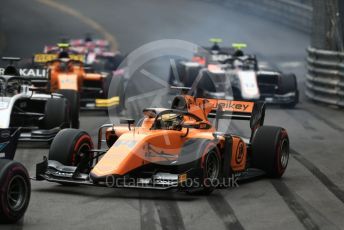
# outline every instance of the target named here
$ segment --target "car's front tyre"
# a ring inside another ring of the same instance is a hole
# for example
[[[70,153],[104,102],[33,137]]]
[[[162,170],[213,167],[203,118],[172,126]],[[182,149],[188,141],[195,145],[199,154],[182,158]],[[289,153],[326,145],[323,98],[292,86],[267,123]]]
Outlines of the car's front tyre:
[[[23,165],[17,162],[8,160],[0,160],[0,223],[14,223],[21,219],[24,215],[26,211],[29,204],[31,192],[31,186],[29,176],[27,171]]]

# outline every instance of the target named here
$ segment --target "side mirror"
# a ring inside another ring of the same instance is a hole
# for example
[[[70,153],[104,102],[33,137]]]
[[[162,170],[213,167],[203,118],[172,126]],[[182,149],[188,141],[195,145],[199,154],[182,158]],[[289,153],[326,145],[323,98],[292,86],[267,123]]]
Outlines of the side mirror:
[[[131,124],[132,126],[135,122],[135,120],[133,119],[120,119],[120,124],[128,124],[128,129],[131,130]]]

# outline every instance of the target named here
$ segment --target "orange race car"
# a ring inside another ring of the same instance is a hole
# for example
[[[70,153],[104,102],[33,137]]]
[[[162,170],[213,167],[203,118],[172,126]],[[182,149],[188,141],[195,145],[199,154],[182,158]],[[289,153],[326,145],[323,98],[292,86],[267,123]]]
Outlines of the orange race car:
[[[111,79],[106,73],[102,73],[86,71],[84,67],[84,55],[68,53],[68,51],[63,48],[59,54],[36,54],[34,58],[34,63],[44,63],[49,75],[50,85],[49,85],[51,92],[56,92],[62,94],[68,99],[70,106],[72,121],[72,128],[79,128],[79,109],[100,110],[107,110],[119,104],[119,97],[113,97],[109,99],[107,98],[107,94]],[[64,44],[60,44],[61,47]]]
[[[36,179],[65,184],[78,184],[126,188],[177,189],[191,193],[210,194],[215,188],[233,186],[234,180],[265,174],[271,177],[281,177],[286,169],[289,157],[289,141],[287,131],[280,127],[264,126],[265,103],[248,102],[198,98],[188,95],[179,95],[173,100],[171,109],[159,108],[148,108],[143,110],[144,116],[134,127],[134,120],[128,119],[124,120],[127,125],[103,125],[99,130],[97,148],[94,148],[91,138],[86,132],[74,129],[67,129],[60,131],[53,141],[47,158],[36,166]],[[216,131],[220,119],[237,119],[250,121],[251,136],[246,138],[234,133],[224,133]],[[216,119],[214,125],[207,119],[211,117]],[[108,149],[102,149],[102,142],[106,142]]]

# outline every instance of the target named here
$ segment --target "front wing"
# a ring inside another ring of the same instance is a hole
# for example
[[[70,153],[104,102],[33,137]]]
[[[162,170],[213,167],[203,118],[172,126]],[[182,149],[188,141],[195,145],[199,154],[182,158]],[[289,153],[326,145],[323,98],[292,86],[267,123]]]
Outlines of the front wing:
[[[66,184],[73,184],[104,187],[115,188],[129,188],[144,189],[167,190],[174,189],[182,191],[193,189],[199,189],[199,187],[191,187],[189,183],[190,179],[201,178],[202,172],[200,169],[191,168],[181,174],[166,172],[157,172],[148,177],[130,177],[130,175],[118,176],[120,175],[112,175],[102,178],[93,179],[92,173],[83,173],[79,171],[78,167],[72,166],[66,166],[56,161],[50,160],[44,157],[43,162],[36,164],[36,177],[33,179],[40,181],[45,180],[51,182]],[[249,169],[244,172],[232,176],[232,180],[244,181],[250,180],[265,175],[261,170],[253,169]],[[226,188],[232,186],[232,184],[218,184],[217,188]]]

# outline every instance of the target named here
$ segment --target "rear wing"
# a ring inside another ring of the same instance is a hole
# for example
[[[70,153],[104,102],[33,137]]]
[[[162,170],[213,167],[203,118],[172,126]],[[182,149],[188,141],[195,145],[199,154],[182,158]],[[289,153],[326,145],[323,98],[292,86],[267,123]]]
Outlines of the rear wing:
[[[13,160],[15,155],[15,153],[17,146],[18,141],[20,134],[20,128],[18,129],[11,128],[7,129],[0,129],[0,159],[8,159]]]
[[[14,73],[13,67],[11,71],[8,70],[11,70],[6,67],[7,68],[1,68],[0,66],[0,75],[4,75],[19,76],[30,79],[35,80],[42,80],[47,79],[47,69],[43,68],[15,68],[16,73],[15,71]]]
[[[34,63],[41,63],[41,64],[53,61],[59,58],[59,54],[47,54],[43,53],[41,54],[35,54],[33,59]],[[69,59],[76,61],[78,61],[84,63],[85,61],[85,55],[79,54],[69,54]]]
[[[208,115],[209,118],[215,118],[217,113],[221,112],[221,119],[226,119],[249,120],[253,111],[254,106],[254,102],[238,101],[227,100],[219,99],[207,99],[213,106],[212,110],[211,111]]]
[[[216,120],[222,119],[241,120],[250,120],[250,127],[253,131],[257,128],[263,125],[264,121],[265,113],[265,109],[266,107],[264,102],[235,101],[231,100],[217,99],[211,99],[197,98],[195,103],[200,104],[207,102],[211,105],[211,109],[207,116],[209,118],[216,118]]]
[[[33,83],[45,83],[49,80],[48,79],[47,69],[40,66],[34,65],[32,64],[32,60],[25,60],[27,59],[22,60],[20,59],[22,58],[14,57],[2,57],[2,60],[5,61],[10,62],[4,66],[0,66],[0,76],[2,75],[6,75],[20,77]],[[14,65],[15,62],[19,62],[18,63]],[[19,63],[21,60],[22,61],[23,62]],[[16,67],[19,66],[21,67]]]

